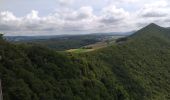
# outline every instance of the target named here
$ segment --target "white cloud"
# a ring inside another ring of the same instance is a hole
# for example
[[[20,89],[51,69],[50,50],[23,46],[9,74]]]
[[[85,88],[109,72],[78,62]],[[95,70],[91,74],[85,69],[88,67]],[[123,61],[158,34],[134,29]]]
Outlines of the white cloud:
[[[40,19],[38,15],[40,13],[38,11],[34,10],[32,10],[31,13],[30,12],[27,16],[26,14],[26,19],[31,20],[39,20]]]
[[[82,19],[90,18],[94,17],[93,13],[93,9],[90,7],[81,7],[78,11],[78,20],[79,18]]]
[[[1,18],[0,16],[1,20],[2,21],[12,21],[18,19],[13,15],[14,14],[8,11],[4,11],[6,12],[1,12],[0,14]]]
[[[140,0],[119,0],[119,2],[125,2],[130,3],[134,3]]]
[[[62,6],[67,6],[73,4],[74,0],[58,0],[58,3]]]
[[[160,1],[156,1],[152,3],[146,4],[143,6],[146,8],[163,8],[168,6],[168,2],[165,0],[158,0]]]
[[[138,20],[141,24],[145,25],[145,23],[155,22],[159,24],[164,25],[168,23],[164,20],[166,20],[170,19],[170,13],[169,15],[170,9],[169,5],[168,7],[168,2],[165,0],[158,0],[160,1],[156,1],[154,2],[149,4],[145,4],[143,8],[140,9],[137,13],[137,17],[139,18]]]
[[[139,14],[143,17],[164,17],[168,16],[168,15],[170,11],[170,7],[168,7],[168,3],[165,1],[160,1],[153,3],[149,4],[145,4],[144,7],[145,8],[142,8],[139,12]]]
[[[105,8],[103,8],[102,13],[102,17],[101,21],[104,23],[108,23],[109,25],[109,23],[114,24],[116,22],[121,21],[125,19],[129,16],[129,13],[125,11],[123,10],[125,9],[120,8],[116,8],[116,6],[112,5],[109,6]]]
[[[93,13],[93,9],[90,7],[87,6],[83,7],[79,8],[81,9],[75,10],[69,8],[65,8],[61,10],[60,9],[55,12],[55,15],[58,15],[58,17],[61,17],[59,18],[67,21],[72,21],[83,20],[88,19],[94,17]]]
[[[44,16],[41,15],[41,12],[37,11],[38,10],[33,10],[29,13],[21,17],[19,17],[11,12],[9,11],[1,11],[0,14],[0,30],[3,31],[10,31],[10,35],[12,33],[18,33],[15,31],[19,31],[23,33],[35,34],[36,33],[49,33],[60,34],[65,33],[70,34],[79,32],[80,33],[102,32],[117,31],[128,31],[136,29],[149,23],[154,22],[158,23],[158,24],[167,26],[169,24],[170,20],[170,13],[169,15],[170,10],[169,1],[165,0],[152,0],[148,3],[147,0],[142,1],[138,0],[121,0],[119,5],[113,3],[105,5],[105,6],[101,8],[96,10],[96,8],[92,6],[82,6],[75,8],[70,7],[66,6],[72,4],[77,0],[59,0],[60,4],[64,6],[60,7],[54,12]],[[141,6],[137,9],[133,11],[130,11],[126,9],[128,7],[120,6],[123,2],[130,5],[133,1],[133,4],[140,3]]]

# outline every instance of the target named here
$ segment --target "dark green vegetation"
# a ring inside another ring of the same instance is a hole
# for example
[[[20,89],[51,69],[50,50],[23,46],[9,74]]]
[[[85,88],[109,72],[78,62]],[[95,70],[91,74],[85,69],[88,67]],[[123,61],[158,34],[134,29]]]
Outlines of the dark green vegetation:
[[[0,53],[1,57],[0,64],[0,76],[2,81],[4,100],[170,100],[170,34],[170,30],[165,28],[160,27],[154,24],[150,24],[150,25],[140,30],[134,34],[130,36],[124,40],[119,44],[111,46],[91,52],[77,54],[58,52],[41,47],[35,46],[14,45],[6,42],[1,39],[0,42]]]

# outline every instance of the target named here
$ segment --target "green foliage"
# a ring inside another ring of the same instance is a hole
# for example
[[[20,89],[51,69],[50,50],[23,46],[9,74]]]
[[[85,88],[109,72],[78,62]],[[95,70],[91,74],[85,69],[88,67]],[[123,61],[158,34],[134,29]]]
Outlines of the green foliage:
[[[3,33],[0,33],[0,40],[4,39],[3,38]]]
[[[170,34],[169,36],[170,30],[162,28],[153,24],[151,24],[128,38],[126,42],[120,44],[95,51],[91,52],[77,54],[77,53],[58,52],[42,47],[38,46],[16,45],[8,43],[4,41],[0,41],[0,53],[1,57],[0,64],[0,76],[2,80],[2,83],[4,100],[169,100],[170,98],[170,84],[169,86],[170,80],[170,54]]]

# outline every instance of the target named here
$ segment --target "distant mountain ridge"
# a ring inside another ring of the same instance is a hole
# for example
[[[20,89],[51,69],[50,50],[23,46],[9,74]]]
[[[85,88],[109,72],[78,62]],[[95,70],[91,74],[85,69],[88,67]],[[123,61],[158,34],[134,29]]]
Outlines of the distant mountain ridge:
[[[5,39],[10,42],[18,44],[36,45],[39,45],[50,48],[51,49],[53,49],[57,51],[61,51],[71,49],[75,49],[80,48],[87,45],[94,44],[98,42],[102,42],[107,40],[108,41],[114,37],[114,39],[120,37],[124,36],[123,34],[119,35],[121,34],[118,35],[110,33],[97,33],[99,34],[94,34],[78,35],[62,35],[54,36],[56,35],[52,36],[6,36]]]
[[[130,32],[114,32],[102,33],[98,33],[84,34],[79,35],[75,34],[71,35],[64,34],[66,35],[46,35],[42,36],[44,35],[40,36],[42,35],[36,36],[4,36],[6,40],[11,41],[15,41],[13,42],[18,41],[29,41],[33,40],[46,39],[63,38],[62,37],[64,38],[65,37],[83,36],[92,36],[97,35],[95,36],[102,35],[113,35],[111,36],[117,35],[115,36],[120,35],[122,35],[127,36],[134,33],[136,31],[132,31]]]

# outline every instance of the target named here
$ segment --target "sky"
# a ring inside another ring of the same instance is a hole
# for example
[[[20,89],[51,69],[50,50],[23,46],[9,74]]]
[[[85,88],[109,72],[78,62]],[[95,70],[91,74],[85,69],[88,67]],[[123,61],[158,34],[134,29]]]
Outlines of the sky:
[[[164,27],[170,27],[170,0],[0,0],[0,32],[2,32],[6,35],[48,35],[71,34],[82,34],[110,32],[125,32],[137,30],[151,23],[155,23]]]

